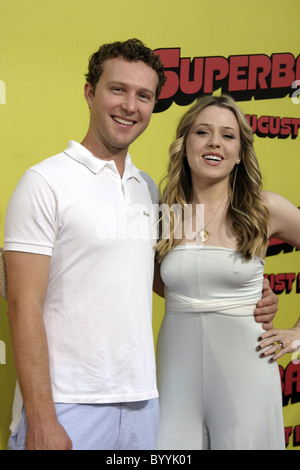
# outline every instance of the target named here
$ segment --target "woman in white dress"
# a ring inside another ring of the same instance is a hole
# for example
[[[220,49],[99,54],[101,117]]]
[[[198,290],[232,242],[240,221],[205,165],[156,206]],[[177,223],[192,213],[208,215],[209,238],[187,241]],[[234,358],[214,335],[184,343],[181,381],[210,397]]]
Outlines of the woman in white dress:
[[[289,201],[274,193],[262,191],[261,176],[253,146],[253,133],[244,115],[231,98],[210,96],[203,98],[187,111],[178,125],[176,139],[170,148],[170,160],[167,181],[162,198],[163,207],[171,207],[176,210],[166,210],[162,217],[163,233],[157,247],[157,255],[166,303],[166,311],[158,339],[157,356],[158,383],[160,395],[160,424],[158,449],[261,449],[272,450],[285,448],[280,377],[277,362],[257,358],[257,338],[265,338],[262,326],[254,321],[254,309],[261,296],[266,251],[271,237],[276,237],[300,248],[300,211]],[[198,217],[200,204],[204,206],[204,220]],[[272,354],[281,347],[281,339],[276,337],[279,346],[273,348]],[[272,335],[268,333],[267,340],[273,344]]]

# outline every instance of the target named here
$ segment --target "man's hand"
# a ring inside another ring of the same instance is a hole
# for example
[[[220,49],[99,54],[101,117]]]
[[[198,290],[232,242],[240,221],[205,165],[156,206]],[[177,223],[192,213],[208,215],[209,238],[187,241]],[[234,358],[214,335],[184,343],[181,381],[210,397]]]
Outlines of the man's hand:
[[[41,426],[37,427],[28,424],[28,429],[26,439],[26,450],[72,450],[72,442],[65,430],[56,419],[53,422],[49,421],[45,423],[45,426]]]
[[[268,279],[264,278],[263,285],[263,294],[262,299],[258,302],[257,307],[254,312],[256,322],[263,323],[262,327],[266,330],[269,330],[273,328],[272,320],[274,319],[275,315],[278,310],[278,296],[274,293],[270,287]]]

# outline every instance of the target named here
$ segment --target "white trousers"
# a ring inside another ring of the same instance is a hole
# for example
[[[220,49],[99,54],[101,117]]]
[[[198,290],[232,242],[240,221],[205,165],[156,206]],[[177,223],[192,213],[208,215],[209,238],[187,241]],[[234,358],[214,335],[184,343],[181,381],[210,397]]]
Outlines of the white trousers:
[[[250,316],[236,317],[211,313],[171,314],[166,312],[159,335],[157,355],[158,385],[160,396],[160,416],[158,450],[190,449],[241,450],[285,450],[280,374],[277,363],[270,364],[267,359],[260,359],[256,351],[257,339],[262,333],[262,327]]]

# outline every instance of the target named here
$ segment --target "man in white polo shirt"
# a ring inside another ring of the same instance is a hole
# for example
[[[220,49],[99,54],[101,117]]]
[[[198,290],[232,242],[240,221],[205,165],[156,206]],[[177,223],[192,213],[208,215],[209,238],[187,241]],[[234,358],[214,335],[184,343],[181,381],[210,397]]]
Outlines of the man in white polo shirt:
[[[90,59],[85,95],[90,111],[90,122],[87,134],[81,144],[72,141],[65,151],[30,168],[21,179],[9,203],[6,216],[5,243],[9,288],[9,316],[16,367],[24,406],[22,412],[16,405],[9,449],[155,449],[158,409],[152,323],[152,295],[154,242],[151,230],[156,221],[153,205],[158,203],[158,191],[152,179],[134,166],[128,153],[129,146],[148,126],[154,106],[165,80],[162,64],[157,56],[137,39],[102,46]]]

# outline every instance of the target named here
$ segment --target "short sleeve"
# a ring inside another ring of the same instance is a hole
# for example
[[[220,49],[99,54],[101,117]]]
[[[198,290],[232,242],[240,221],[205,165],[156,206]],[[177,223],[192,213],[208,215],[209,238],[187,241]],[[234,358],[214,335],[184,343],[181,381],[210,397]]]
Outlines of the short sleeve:
[[[139,171],[139,172],[142,177],[147,184],[148,188],[149,191],[151,196],[152,204],[158,204],[159,200],[159,191],[155,183],[151,177],[146,173],[140,170]]]
[[[6,212],[5,226],[4,245],[5,251],[19,251],[47,255],[51,256],[55,242],[57,230],[56,209],[56,199],[52,190],[44,178],[34,170],[30,169],[23,175],[11,197]]]

